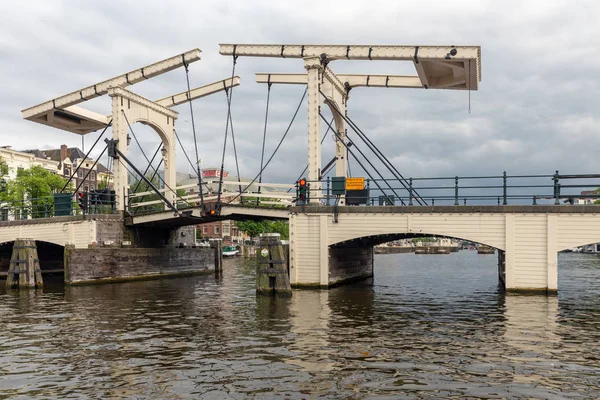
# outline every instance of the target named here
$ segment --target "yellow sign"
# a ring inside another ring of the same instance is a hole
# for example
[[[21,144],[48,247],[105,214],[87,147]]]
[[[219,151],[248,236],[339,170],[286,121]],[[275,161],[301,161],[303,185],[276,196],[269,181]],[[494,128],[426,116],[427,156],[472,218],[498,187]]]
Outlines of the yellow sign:
[[[346,190],[363,190],[364,188],[364,177],[348,177],[350,178],[346,178]]]

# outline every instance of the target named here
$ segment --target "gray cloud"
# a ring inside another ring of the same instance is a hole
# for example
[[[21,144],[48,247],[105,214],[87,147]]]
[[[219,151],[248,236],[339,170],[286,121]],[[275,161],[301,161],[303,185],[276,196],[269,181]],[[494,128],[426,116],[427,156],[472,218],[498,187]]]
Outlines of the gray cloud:
[[[594,79],[600,68],[600,60],[595,43],[600,32],[596,20],[600,7],[595,1],[579,1],[576,8],[570,1],[493,2],[487,1],[437,2],[342,1],[293,3],[270,1],[144,1],[73,1],[33,1],[5,6],[7,15],[0,29],[0,118],[2,129],[0,145],[10,144],[16,149],[57,147],[62,143],[81,146],[81,137],[22,120],[20,110],[56,96],[195,47],[203,49],[202,60],[190,66],[192,86],[199,86],[231,75],[231,58],[218,55],[218,43],[470,44],[483,46],[482,80],[480,91],[471,93],[471,115],[468,111],[468,92],[389,89],[354,89],[349,104],[349,115],[406,176],[498,174],[552,173],[556,168],[566,173],[590,173],[599,170],[596,162],[599,145],[598,81]],[[232,113],[242,176],[253,177],[259,170],[266,87],[254,82],[254,72],[303,72],[301,60],[239,58],[236,73],[242,77],[242,86],[234,90]],[[219,94],[193,102],[202,160],[208,165],[220,166],[226,111],[225,94]],[[306,164],[306,111],[304,105],[286,140],[265,175],[265,181],[292,181]],[[303,87],[273,86],[266,152],[268,157],[286,128],[302,94]],[[151,99],[186,90],[184,71],[177,70],[135,86],[132,90]],[[404,74],[413,70],[409,62],[336,62],[330,65],[337,72]],[[195,159],[188,105],[178,107],[179,118],[177,130],[189,154]],[[158,137],[149,129],[137,125],[133,127],[149,157],[158,144]],[[89,102],[89,109],[110,113],[108,97]],[[323,148],[324,163],[333,156],[333,140],[327,139]],[[188,164],[178,148],[178,169],[188,171]],[[229,146],[225,168],[234,171],[233,154]],[[141,152],[132,146],[132,157],[141,164]],[[97,137],[95,133],[85,138],[87,147]]]

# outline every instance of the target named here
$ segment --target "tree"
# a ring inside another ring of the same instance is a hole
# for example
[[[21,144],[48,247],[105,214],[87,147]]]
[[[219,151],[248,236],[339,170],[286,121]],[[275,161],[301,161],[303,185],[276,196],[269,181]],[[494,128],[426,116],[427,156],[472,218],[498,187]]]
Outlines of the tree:
[[[0,157],[0,178],[1,180],[4,176],[8,175],[8,165],[2,157]]]
[[[0,201],[7,203],[15,210],[22,210],[21,213],[29,213],[34,218],[44,217],[48,215],[49,209],[53,203],[53,194],[61,190],[67,181],[58,175],[45,169],[41,166],[33,166],[28,169],[17,170],[17,178],[6,183],[6,190],[0,193]]]
[[[262,198],[258,198],[246,196],[241,196],[240,200],[240,204],[243,205],[257,207],[280,208],[286,208],[290,205],[283,203],[278,204],[281,200],[279,199],[266,197]]]
[[[235,223],[236,227],[241,231],[247,234],[252,238],[257,237],[262,233],[278,233],[281,235],[281,239],[285,240],[289,239],[289,225],[287,221],[271,221],[267,220],[255,221],[247,220],[249,221],[239,221]]]

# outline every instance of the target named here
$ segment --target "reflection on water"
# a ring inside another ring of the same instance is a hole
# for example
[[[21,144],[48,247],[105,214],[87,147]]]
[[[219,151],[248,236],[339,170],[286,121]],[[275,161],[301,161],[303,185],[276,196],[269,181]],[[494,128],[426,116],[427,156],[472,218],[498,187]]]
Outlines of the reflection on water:
[[[497,288],[496,258],[465,251],[450,255],[377,255],[374,280],[326,291],[295,291],[292,298],[255,297],[253,265],[242,260],[226,260],[223,279],[205,276],[92,286],[65,287],[46,282],[43,291],[0,293],[0,398],[197,398],[288,398],[458,398],[467,396],[485,398],[600,398],[600,257],[573,254],[559,256],[560,290],[559,297],[506,295]]]

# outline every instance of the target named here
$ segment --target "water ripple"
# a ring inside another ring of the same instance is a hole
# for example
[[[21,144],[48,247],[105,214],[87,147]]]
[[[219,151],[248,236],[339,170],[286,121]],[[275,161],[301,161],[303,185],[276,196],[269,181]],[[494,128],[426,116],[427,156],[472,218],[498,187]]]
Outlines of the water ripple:
[[[495,258],[466,251],[450,255],[415,256],[410,254],[377,256],[374,281],[323,291],[295,291],[292,298],[256,298],[252,263],[227,260],[223,277],[204,276],[104,285],[61,288],[48,283],[43,291],[0,293],[0,398],[28,399],[33,398],[239,399],[252,398],[267,399],[468,398],[600,398],[600,259],[594,256],[574,254],[559,257],[560,291],[559,297],[506,295],[498,289]]]

